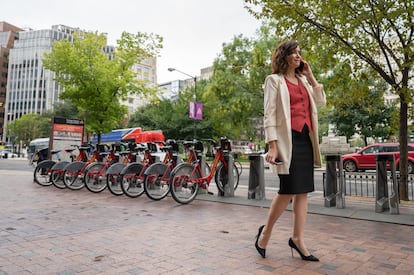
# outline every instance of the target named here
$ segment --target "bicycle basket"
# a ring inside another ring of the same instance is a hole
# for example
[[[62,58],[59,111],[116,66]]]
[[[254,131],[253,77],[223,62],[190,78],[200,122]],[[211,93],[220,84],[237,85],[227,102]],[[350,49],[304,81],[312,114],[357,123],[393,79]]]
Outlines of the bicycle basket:
[[[98,153],[102,153],[106,151],[105,149],[105,145],[103,144],[98,144],[96,145],[97,151]]]
[[[230,142],[227,138],[225,139],[222,138],[220,141],[220,145],[222,149],[222,150],[229,151],[230,153],[231,149],[231,145]]]
[[[148,148],[150,152],[157,152],[157,146],[156,144],[152,142],[148,142],[147,144],[147,148]]]
[[[112,150],[118,152],[120,152],[124,151],[124,146],[120,145],[122,144],[116,143],[112,145]]]
[[[168,143],[169,147],[170,145],[173,152],[178,152],[179,150],[179,148],[178,143],[174,140],[167,140],[167,145]]]
[[[204,150],[204,146],[202,142],[201,141],[197,141],[194,146],[195,151],[199,152],[203,152]]]

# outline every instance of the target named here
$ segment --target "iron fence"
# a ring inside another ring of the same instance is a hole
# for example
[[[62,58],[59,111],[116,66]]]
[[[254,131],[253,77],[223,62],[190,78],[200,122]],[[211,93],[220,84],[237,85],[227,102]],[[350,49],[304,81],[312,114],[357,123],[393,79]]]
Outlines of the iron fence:
[[[344,181],[345,195],[351,196],[368,197],[376,197],[376,172],[347,172],[343,172]],[[414,175],[409,173],[408,178],[408,196],[409,200],[414,200]],[[392,182],[391,175],[390,171],[387,174],[387,180],[389,184]],[[323,184],[325,187],[326,172],[323,172]],[[397,171],[397,182],[399,182],[400,177]],[[336,176],[339,177],[339,175]]]

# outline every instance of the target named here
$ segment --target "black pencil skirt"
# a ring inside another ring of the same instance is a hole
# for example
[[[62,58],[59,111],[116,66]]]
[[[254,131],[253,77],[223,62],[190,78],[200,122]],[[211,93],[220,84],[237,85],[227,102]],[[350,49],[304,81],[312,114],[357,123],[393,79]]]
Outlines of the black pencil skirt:
[[[314,190],[314,161],[312,145],[309,135],[309,130],[305,123],[302,133],[292,130],[292,158],[288,175],[279,175],[280,183],[279,194],[299,194],[313,192]]]

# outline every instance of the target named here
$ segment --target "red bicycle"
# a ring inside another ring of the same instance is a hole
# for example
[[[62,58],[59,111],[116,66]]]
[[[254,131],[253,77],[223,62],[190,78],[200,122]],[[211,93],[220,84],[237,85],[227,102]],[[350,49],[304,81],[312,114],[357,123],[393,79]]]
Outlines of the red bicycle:
[[[174,140],[167,140],[166,145],[159,148],[166,153],[164,160],[161,162],[154,163],[147,168],[144,173],[144,191],[148,197],[154,200],[160,200],[167,196],[170,190],[169,183],[171,172],[177,164],[178,160],[178,156],[176,155],[178,152],[178,143]]]
[[[123,193],[129,197],[134,198],[141,196],[145,192],[144,187],[144,173],[147,167],[148,167],[155,162],[155,158],[151,154],[151,148],[156,144],[148,142],[146,145],[142,144],[137,144],[136,150],[143,153],[143,158],[142,162],[135,162],[130,164],[123,169],[120,174],[120,178],[121,186]]]
[[[121,161],[110,166],[106,171],[106,179],[108,190],[114,195],[119,196],[124,194],[121,185],[121,177],[120,175],[123,169],[128,165],[137,161],[137,152],[135,151],[136,145],[135,143],[127,143],[129,144],[124,144],[127,148],[127,150],[120,150],[118,153],[121,159]]]
[[[60,189],[65,189],[66,187],[63,180],[63,175],[65,170],[64,170],[66,166],[75,161],[87,161],[88,157],[87,153],[85,152],[88,150],[81,150],[78,145],[72,145],[73,147],[77,147],[78,151],[79,151],[78,155],[76,155],[72,152],[76,150],[76,148],[65,149],[65,152],[69,154],[69,159],[70,157],[71,161],[60,161],[56,163],[51,168],[51,180],[54,186]]]
[[[74,190],[78,190],[82,189],[85,185],[84,178],[84,173],[89,166],[97,161],[102,161],[102,157],[101,152],[105,152],[105,145],[100,145],[98,144],[92,154],[89,160],[85,160],[75,161],[65,166],[63,174],[63,181],[65,185],[68,189]],[[87,156],[87,152],[93,148],[92,144],[87,146],[80,146],[79,150],[84,152]]]
[[[100,154],[105,156],[105,161],[101,162],[95,162],[90,165],[85,169],[84,176],[83,180],[87,189],[94,193],[99,193],[103,191],[107,186],[107,176],[106,172],[112,165],[118,163],[119,159],[117,155],[116,156],[116,151],[121,149],[115,145],[107,152]]]
[[[220,139],[220,146],[213,140],[209,140],[214,145],[216,152],[210,172],[206,177],[202,175],[201,160],[199,159],[192,163],[182,163],[176,166],[171,173],[170,184],[170,189],[172,196],[178,203],[187,204],[193,201],[197,195],[199,188],[207,189],[213,177],[214,177],[217,185],[220,190],[224,191],[224,185],[228,183],[228,172],[229,166],[225,156],[225,154],[231,151],[230,143],[227,138],[224,137]],[[239,178],[239,174],[235,165],[233,165],[233,175],[234,187],[238,186]]]

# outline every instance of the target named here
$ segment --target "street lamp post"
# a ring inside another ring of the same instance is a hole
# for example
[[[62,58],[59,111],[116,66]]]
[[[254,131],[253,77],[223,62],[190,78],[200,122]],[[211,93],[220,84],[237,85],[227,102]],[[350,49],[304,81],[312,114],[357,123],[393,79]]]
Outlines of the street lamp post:
[[[176,71],[189,77],[193,79],[194,83],[193,104],[194,108],[194,116],[193,118],[194,122],[193,131],[194,131],[193,135],[194,141],[196,138],[196,102],[196,92],[197,80],[195,76],[192,76],[186,73],[174,68],[168,68],[168,72],[169,70],[171,72]]]

